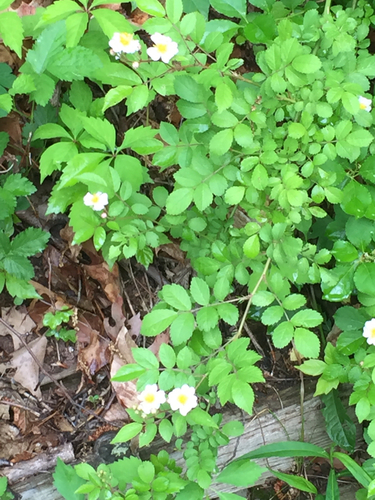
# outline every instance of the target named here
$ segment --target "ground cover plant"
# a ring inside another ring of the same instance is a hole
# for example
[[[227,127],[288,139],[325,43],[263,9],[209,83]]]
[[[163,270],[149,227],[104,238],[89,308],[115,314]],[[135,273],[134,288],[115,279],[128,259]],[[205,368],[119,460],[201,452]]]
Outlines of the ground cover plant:
[[[360,485],[357,500],[375,498],[374,458],[359,464],[334,446],[351,453],[355,447],[355,428],[336,394],[340,384],[351,383],[350,404],[363,427],[369,456],[375,458],[375,230],[375,151],[372,102],[375,61],[368,34],[375,19],[373,7],[364,0],[336,3],[293,0],[214,0],[198,2],[191,0],[137,0],[130,5],[148,15],[140,27],[102,1],[59,0],[10,26],[0,15],[0,31],[5,43],[20,56],[24,36],[34,39],[15,78],[5,63],[0,68],[0,109],[6,116],[25,95],[33,107],[24,141],[41,152],[39,163],[40,182],[53,181],[46,214],[68,214],[76,246],[91,239],[110,267],[122,259],[133,259],[148,268],[158,247],[176,241],[195,271],[189,285],[164,284],[152,311],[143,318],[141,335],[154,338],[169,328],[170,343],[162,343],[156,355],[144,346],[132,349],[134,362],[123,365],[111,379],[116,382],[137,381],[138,403],[127,410],[133,421],[120,430],[112,442],[120,443],[138,439],[140,448],[150,445],[157,435],[183,452],[185,469],[178,467],[165,450],[145,461],[133,455],[96,469],[84,462],[72,468],[59,462],[54,475],[56,487],[65,498],[196,499],[216,495],[223,500],[241,498],[215,489],[222,483],[250,487],[265,470],[254,459],[276,456],[313,456],[339,460]],[[331,452],[303,442],[278,443],[255,450],[217,471],[218,448],[243,432],[242,421],[221,425],[222,414],[210,410],[230,402],[251,416],[254,402],[253,384],[265,381],[257,362],[261,359],[243,332],[248,318],[259,320],[276,350],[291,348],[298,371],[318,378],[315,395],[323,398],[327,429],[333,443]],[[35,272],[28,258],[43,250],[50,236],[43,230],[31,227],[14,236],[15,212],[27,205],[27,197],[36,189],[28,178],[30,172],[13,173],[11,165],[0,177],[0,286],[19,302],[40,296],[29,282]],[[45,316],[46,335],[74,342],[76,333],[63,327],[74,316],[72,308]],[[159,98],[174,105],[179,115],[178,124],[167,117],[157,123],[149,115],[150,104]],[[318,489],[305,478],[272,471],[276,477],[302,491],[316,495]],[[324,499],[338,498],[337,475],[332,467]],[[130,126],[121,132],[115,121],[117,105],[125,106]],[[250,71],[243,58],[251,50],[256,56]],[[339,332],[334,339],[326,336],[335,324]],[[9,140],[4,131],[0,137],[4,152]],[[132,119],[146,107],[145,121]]]

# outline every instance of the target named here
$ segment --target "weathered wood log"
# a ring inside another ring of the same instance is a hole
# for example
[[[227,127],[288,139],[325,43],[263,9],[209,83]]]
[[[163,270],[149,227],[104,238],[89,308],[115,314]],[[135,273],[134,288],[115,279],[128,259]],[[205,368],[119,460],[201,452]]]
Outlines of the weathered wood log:
[[[300,393],[298,385],[279,392],[272,390],[268,396],[263,396],[255,406],[254,415],[251,417],[236,409],[229,408],[225,410],[223,421],[242,420],[245,426],[245,433],[239,438],[232,438],[227,446],[220,447],[218,465],[220,469],[232,460],[264,444],[290,440],[297,440],[301,439],[302,413],[304,420],[304,440],[324,448],[329,448],[331,442],[325,430],[325,423],[320,409],[321,403],[319,399],[312,396],[313,387],[310,383],[305,387],[306,395],[302,410],[300,403]],[[45,474],[45,468],[43,473],[12,485],[12,489],[21,495],[22,500],[30,500],[34,498],[41,500],[61,500],[61,496],[52,487],[52,474]],[[293,471],[294,463],[293,458],[271,458],[266,465],[283,472]],[[156,440],[149,452],[154,453],[161,449],[167,449],[180,465],[183,466],[183,459],[181,453],[168,448],[163,440]],[[357,485],[351,483],[341,486],[341,500],[353,500]],[[228,492],[238,492],[243,488],[227,485],[220,485],[216,490]],[[265,472],[256,484],[263,485],[273,477]],[[357,445],[362,442],[362,431],[358,427],[357,438]],[[14,474],[8,478],[14,484],[14,477],[19,477]],[[258,463],[265,464],[265,460]]]

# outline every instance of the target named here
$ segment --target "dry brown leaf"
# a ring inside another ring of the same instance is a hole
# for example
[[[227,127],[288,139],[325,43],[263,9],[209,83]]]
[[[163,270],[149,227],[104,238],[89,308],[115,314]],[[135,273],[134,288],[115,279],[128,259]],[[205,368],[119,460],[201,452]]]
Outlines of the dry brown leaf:
[[[121,330],[118,335],[113,358],[111,365],[111,377],[115,375],[121,366],[135,362],[132,354],[131,349],[137,346],[130,336],[125,326]],[[126,408],[130,408],[138,403],[136,385],[134,381],[130,381],[128,382],[112,382],[113,389],[115,390],[117,398],[121,405]]]
[[[39,381],[39,367],[26,348],[22,347],[13,353],[12,359],[10,363],[11,367],[16,369],[16,373],[14,374],[13,378],[38,398],[41,398],[41,391],[39,387],[37,388]],[[47,344],[47,338],[43,336],[34,340],[28,344],[29,349],[34,353],[40,363],[43,363]]]
[[[158,357],[159,352],[161,344],[168,344],[170,340],[169,329],[169,328],[164,332],[163,332],[155,337],[154,342],[147,348],[154,354]]]
[[[88,376],[94,375],[98,371],[104,366],[108,364],[110,358],[109,341],[99,338],[99,332],[90,328],[89,335],[89,341],[87,346],[79,349],[77,362],[77,367],[81,370]],[[82,343],[82,328],[80,326],[77,332],[77,340]],[[85,332],[85,340],[87,340],[87,332]]]
[[[169,244],[164,244],[156,248],[155,252],[157,256],[161,251],[165,253],[174,259],[180,262],[185,262],[186,256],[186,252],[182,251],[177,243],[167,243]]]
[[[141,327],[142,323],[142,321],[140,317],[140,313],[139,313],[134,316],[133,316],[128,320],[129,330],[129,334],[134,341],[137,339],[140,334]]]
[[[2,318],[10,325],[21,335],[25,337],[35,328],[36,324],[29,315],[27,310],[25,306],[18,307],[14,306],[11,308],[2,308],[1,313]],[[20,339],[8,329],[4,325],[0,324],[0,335],[6,335],[10,334],[13,340],[14,350],[16,351],[23,345]]]
[[[104,328],[106,332],[114,342],[117,338],[118,334],[124,325],[125,319],[123,312],[123,298],[119,295],[116,300],[113,304],[112,302],[111,311],[112,320],[116,323],[112,326],[109,318],[105,318],[103,321]]]
[[[109,422],[113,422],[120,421],[126,423],[130,421],[129,416],[123,407],[117,402],[113,403],[109,409],[105,414],[104,419]]]
[[[67,224],[64,228],[60,230],[60,235],[62,239],[68,243],[68,246],[70,251],[71,257],[74,262],[78,262],[78,256],[81,250],[82,246],[83,245],[74,245],[72,244],[74,237],[74,235],[73,228]]]
[[[121,290],[119,276],[119,269],[116,263],[110,271],[108,264],[104,261],[99,264],[87,265],[83,266],[87,274],[92,278],[98,281],[100,284],[107,297],[112,303],[116,302],[118,297],[121,296]]]

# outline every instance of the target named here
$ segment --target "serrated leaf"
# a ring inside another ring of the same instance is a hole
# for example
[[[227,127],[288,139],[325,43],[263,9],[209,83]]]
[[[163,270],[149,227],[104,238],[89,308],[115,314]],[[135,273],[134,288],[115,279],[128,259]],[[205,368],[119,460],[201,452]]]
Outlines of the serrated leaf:
[[[146,368],[140,366],[134,363],[130,363],[123,366],[119,368],[119,369],[116,373],[110,380],[120,382],[125,382],[133,380],[141,376],[146,372]]]
[[[164,343],[160,346],[159,353],[159,358],[161,362],[167,369],[171,369],[175,366],[176,360],[176,355],[174,350],[172,347],[165,343]]]
[[[171,339],[174,345],[179,345],[188,341],[192,336],[195,326],[195,320],[194,316],[191,312],[187,312],[178,315],[178,317],[174,319],[170,327],[170,333]]]
[[[245,242],[243,246],[243,251],[245,256],[251,259],[252,259],[256,258],[259,254],[260,250],[260,242],[258,234],[253,234],[255,235],[250,236]]]
[[[306,309],[296,313],[291,319],[291,323],[295,326],[301,326],[307,328],[315,327],[322,323],[323,319],[322,315],[316,311],[311,309]]]
[[[13,240],[11,244],[12,252],[28,257],[36,254],[43,251],[45,247],[49,240],[50,234],[38,228],[27,228],[27,229],[18,234]]]
[[[173,435],[173,426],[170,421],[165,418],[160,422],[159,427],[159,432],[161,436],[164,440],[165,441],[169,443],[170,442]]]
[[[55,469],[53,475],[54,483],[53,481],[54,486],[57,490],[64,498],[68,498],[71,500],[84,500],[85,495],[74,493],[81,485],[85,483],[84,479],[79,477],[73,467],[64,463],[58,456],[57,461]]]
[[[109,108],[117,104],[130,95],[132,91],[132,87],[127,85],[120,85],[116,87],[109,90],[105,96],[104,101],[102,112],[103,112]]]
[[[219,316],[216,307],[211,306],[207,306],[202,308],[197,312],[196,317],[197,322],[199,328],[205,331],[212,330],[218,324]]]
[[[265,291],[259,291],[253,296],[252,301],[252,303],[256,306],[263,307],[267,306],[271,304],[275,301],[275,296],[271,292]]]
[[[294,332],[294,327],[290,322],[284,321],[273,330],[272,339],[273,343],[276,348],[283,348],[292,340]]]
[[[139,347],[140,348],[132,348],[132,352],[134,360],[142,367],[148,370],[159,369],[159,362],[154,353],[148,349]]]
[[[208,305],[210,298],[210,290],[206,282],[202,279],[197,277],[193,277],[191,281],[190,290],[193,299],[199,304],[203,306]]]
[[[170,285],[165,285],[162,290],[163,299],[164,299],[166,303],[170,305],[176,309],[183,311],[190,310],[192,306],[191,305],[191,301],[189,295],[185,289],[181,285],[174,284]]]
[[[131,423],[126,425],[116,434],[116,435],[111,442],[112,444],[126,442],[130,440],[136,436],[141,432],[143,425],[142,423],[134,422]]]
[[[166,0],[166,4],[165,5],[167,16],[171,21],[172,23],[176,23],[180,20],[183,10],[183,5],[182,0]]]
[[[320,347],[320,343],[319,339],[316,334],[304,328],[296,328],[294,334],[294,338],[295,346],[298,351],[303,357],[310,358],[317,358],[319,355]]]
[[[215,134],[210,141],[209,146],[210,154],[220,156],[224,155],[230,148],[232,144],[233,140],[233,129],[225,129]]]
[[[316,55],[312,54],[304,54],[296,57],[292,62],[292,67],[297,71],[304,74],[311,74],[316,72],[320,69],[322,64],[320,60]]]
[[[166,203],[166,209],[168,214],[173,215],[178,215],[186,210],[192,201],[193,200],[194,190],[193,188],[181,188],[173,191],[168,197]]]
[[[284,311],[282,307],[277,305],[278,306],[273,306],[269,307],[264,311],[262,315],[261,320],[264,325],[272,325],[278,322],[282,317],[284,313]]]
[[[4,12],[0,14],[0,33],[4,43],[6,45],[17,54],[19,58],[22,58],[22,45],[24,34],[23,26],[22,22],[20,18],[16,12]]]
[[[254,398],[255,399],[253,390],[249,384],[238,379],[236,379],[233,383],[231,392],[234,403],[240,408],[246,411],[250,416],[253,411]]]
[[[178,313],[169,309],[157,309],[159,310],[154,310],[147,314],[143,319],[141,330],[142,335],[149,336],[155,336],[162,332],[171,325],[172,322],[178,317]]]

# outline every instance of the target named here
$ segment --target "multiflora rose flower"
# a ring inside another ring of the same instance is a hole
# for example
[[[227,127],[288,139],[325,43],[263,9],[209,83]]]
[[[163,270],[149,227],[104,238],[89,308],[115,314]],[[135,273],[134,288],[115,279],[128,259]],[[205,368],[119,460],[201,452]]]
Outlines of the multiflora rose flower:
[[[184,384],[181,388],[177,388],[173,390],[169,393],[167,401],[171,407],[172,411],[180,411],[181,415],[186,416],[191,410],[197,406],[198,402],[197,398],[195,394],[195,388]]]
[[[368,99],[360,95],[359,100],[360,109],[365,111],[370,112],[372,108],[372,100],[370,99]]]
[[[154,46],[147,49],[147,54],[152,60],[157,61],[160,59],[165,63],[169,63],[169,62],[178,52],[178,44],[169,37],[158,33],[156,33],[151,36],[151,39],[154,44]]]
[[[375,318],[373,318],[365,323],[363,330],[363,336],[367,339],[367,343],[371,345],[375,345]]]
[[[141,410],[145,414],[155,413],[166,400],[165,391],[159,390],[157,384],[152,384],[146,386],[144,390],[138,395],[138,399],[140,402],[137,409]]]
[[[93,208],[93,210],[98,211],[103,210],[108,203],[108,196],[106,193],[98,192],[93,194],[88,192],[84,197],[83,200],[85,205]]]
[[[133,34],[124,32],[120,33],[117,31],[109,42],[109,44],[114,53],[119,54],[123,53],[127,53],[131,54],[141,50],[141,46],[139,41],[133,38]]]

